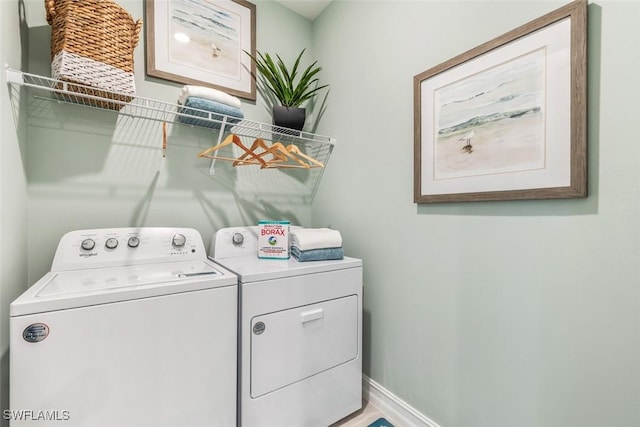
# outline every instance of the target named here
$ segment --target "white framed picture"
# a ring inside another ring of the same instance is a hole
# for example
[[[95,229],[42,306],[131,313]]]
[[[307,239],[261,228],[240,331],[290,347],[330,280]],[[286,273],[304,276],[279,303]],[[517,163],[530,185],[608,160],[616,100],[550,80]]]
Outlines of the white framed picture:
[[[255,66],[246,51],[255,55],[255,32],[256,22],[255,5],[245,0],[146,0],[146,43],[147,75],[180,83],[212,87],[242,98],[256,100]]]

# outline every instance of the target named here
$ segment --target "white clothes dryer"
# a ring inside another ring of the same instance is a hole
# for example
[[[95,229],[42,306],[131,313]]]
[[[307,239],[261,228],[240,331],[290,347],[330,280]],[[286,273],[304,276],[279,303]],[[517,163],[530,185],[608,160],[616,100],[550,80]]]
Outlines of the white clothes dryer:
[[[68,427],[205,427],[236,426],[237,316],[237,279],[235,275],[208,260],[200,234],[196,230],[183,228],[120,228],[73,231],[63,236],[56,251],[51,270],[10,305],[10,410],[2,415],[11,419],[11,426],[38,426],[58,424]]]
[[[346,257],[342,260],[301,262],[294,260],[258,259],[258,227],[232,227],[219,230],[212,239],[210,255],[214,262],[237,274],[239,283],[239,425],[246,427],[325,427],[362,408],[362,260]]]

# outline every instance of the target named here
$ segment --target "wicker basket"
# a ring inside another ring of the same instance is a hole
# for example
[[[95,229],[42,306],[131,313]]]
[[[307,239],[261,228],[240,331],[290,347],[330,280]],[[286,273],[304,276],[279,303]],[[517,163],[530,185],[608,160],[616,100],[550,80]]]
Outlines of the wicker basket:
[[[52,68],[52,78],[91,87],[95,90],[69,84],[69,90],[97,97],[127,102],[131,101],[135,95],[135,86],[133,68],[133,52],[139,40],[142,20],[134,21],[129,13],[111,0],[45,0],[47,22],[52,26],[51,48]],[[121,103],[105,102],[97,100],[95,104],[101,107],[118,110],[125,105]]]

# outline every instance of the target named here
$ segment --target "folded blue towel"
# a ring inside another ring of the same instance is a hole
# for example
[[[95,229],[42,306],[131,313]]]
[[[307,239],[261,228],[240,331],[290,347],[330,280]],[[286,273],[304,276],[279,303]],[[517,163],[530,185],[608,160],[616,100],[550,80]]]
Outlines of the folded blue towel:
[[[315,249],[302,251],[296,246],[291,246],[291,254],[296,260],[301,261],[339,260],[344,258],[344,252],[342,247],[330,248]]]
[[[219,102],[197,97],[187,97],[184,105],[178,108],[178,119],[181,123],[197,126],[207,127],[215,129],[220,128],[221,123],[216,122],[224,119],[223,115],[228,116],[227,121],[228,124],[235,124],[245,117],[242,110]],[[209,117],[215,121],[201,119],[202,117],[209,118],[208,112],[214,113]]]

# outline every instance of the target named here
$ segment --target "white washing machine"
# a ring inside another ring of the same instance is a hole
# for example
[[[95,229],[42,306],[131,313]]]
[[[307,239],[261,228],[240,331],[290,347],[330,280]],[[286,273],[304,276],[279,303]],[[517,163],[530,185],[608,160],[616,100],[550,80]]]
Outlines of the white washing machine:
[[[200,235],[196,230],[180,228],[121,228],[75,231],[63,236],[56,251],[51,270],[10,305],[10,411],[2,413],[15,426],[63,425],[67,427],[205,427],[236,426],[237,318],[237,277],[209,260]]]
[[[326,427],[362,407],[362,261],[354,258],[330,261],[299,262],[294,259],[284,260],[258,259],[258,227],[233,227],[219,230],[211,242],[210,255],[215,262],[238,275],[240,296],[239,335],[239,425],[246,427]]]

